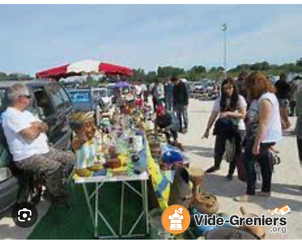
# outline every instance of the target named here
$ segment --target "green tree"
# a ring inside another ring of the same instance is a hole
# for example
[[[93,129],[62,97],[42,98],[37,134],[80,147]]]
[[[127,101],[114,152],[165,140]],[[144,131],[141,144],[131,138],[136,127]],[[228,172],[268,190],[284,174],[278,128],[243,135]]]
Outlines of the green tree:
[[[163,78],[176,77],[180,76],[180,75],[185,73],[185,70],[181,68],[178,68],[170,66],[166,66],[164,67],[158,67],[157,73],[158,77]]]
[[[31,79],[32,77],[30,75],[22,73],[20,73],[14,72],[16,73],[12,73],[8,75],[8,79],[15,80],[22,80]]]
[[[4,72],[0,72],[0,80],[3,80],[7,79],[7,74]]]
[[[198,65],[200,66],[193,66],[190,70],[190,72],[193,72],[201,74],[206,72],[206,68],[204,66]]]
[[[146,82],[150,83],[155,81],[158,77],[156,72],[154,71],[150,71],[146,76]]]
[[[146,80],[146,76],[144,70],[140,68],[138,69],[134,69],[133,71],[133,75],[128,79],[131,81],[137,82],[138,81],[144,81]]]
[[[300,59],[296,61],[296,65],[300,67],[302,67],[302,58],[300,58]]]

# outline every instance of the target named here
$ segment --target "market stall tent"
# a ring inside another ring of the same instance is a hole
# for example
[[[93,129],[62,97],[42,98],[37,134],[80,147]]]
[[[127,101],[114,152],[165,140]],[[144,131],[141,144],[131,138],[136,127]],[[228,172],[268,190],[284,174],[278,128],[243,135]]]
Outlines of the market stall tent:
[[[47,78],[59,80],[61,78],[65,78],[73,76],[79,76],[85,74],[95,74],[116,75],[131,76],[133,72],[130,68],[102,62],[93,60],[84,60],[77,62],[73,63],[64,65],[46,70],[36,73],[36,77],[39,78]]]

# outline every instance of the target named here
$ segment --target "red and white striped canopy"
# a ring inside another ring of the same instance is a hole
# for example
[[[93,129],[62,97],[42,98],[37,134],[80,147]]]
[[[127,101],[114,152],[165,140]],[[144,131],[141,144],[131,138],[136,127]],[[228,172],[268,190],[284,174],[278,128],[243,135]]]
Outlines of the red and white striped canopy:
[[[36,77],[39,78],[48,78],[57,79],[69,77],[73,76],[77,76],[85,74],[102,74],[100,73],[107,75],[118,75],[131,76],[133,72],[132,73],[132,69],[125,67],[97,61],[93,60],[85,60],[77,62],[50,69],[36,73]]]

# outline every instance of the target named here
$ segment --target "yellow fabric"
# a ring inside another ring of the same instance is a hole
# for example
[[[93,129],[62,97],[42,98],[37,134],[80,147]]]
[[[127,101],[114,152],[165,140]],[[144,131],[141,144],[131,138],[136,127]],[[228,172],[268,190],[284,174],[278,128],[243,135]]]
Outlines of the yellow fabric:
[[[119,156],[118,154],[118,158],[120,161],[122,166],[126,165],[129,161],[129,157],[125,155],[120,154]]]
[[[161,171],[159,166],[156,162],[152,156],[150,150],[148,142],[146,145],[147,165],[148,172],[151,177],[152,184],[155,192],[156,191],[157,191],[159,186],[161,183],[164,177],[164,173]],[[163,210],[167,208],[168,207],[168,203],[170,192],[170,188],[171,184],[169,182],[168,185],[161,193],[161,198],[158,198],[158,202],[161,209]]]

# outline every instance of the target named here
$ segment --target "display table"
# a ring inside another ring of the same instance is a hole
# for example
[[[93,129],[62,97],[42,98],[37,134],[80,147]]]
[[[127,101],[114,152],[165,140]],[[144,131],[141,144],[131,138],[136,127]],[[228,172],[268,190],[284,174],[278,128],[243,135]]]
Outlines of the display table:
[[[148,204],[147,183],[149,176],[147,172],[144,172],[140,174],[127,175],[123,176],[102,176],[82,177],[78,177],[75,181],[76,184],[82,184],[87,204],[92,221],[94,229],[94,238],[120,238],[143,237],[149,233],[148,216]],[[117,234],[112,227],[112,224],[110,224],[102,213],[102,209],[100,209],[99,204],[100,191],[103,185],[109,182],[121,182],[122,184],[121,192],[120,209],[120,218],[119,231]],[[142,201],[143,210],[127,234],[123,234],[124,203],[124,198],[125,186],[141,197]],[[104,222],[113,235],[100,236],[98,231],[99,221],[100,217]],[[135,229],[137,225],[144,217],[145,218],[146,226],[146,232],[138,234],[132,234]],[[141,193],[128,183],[132,181],[141,181]],[[86,184],[94,184],[95,186],[94,191],[89,195]],[[93,198],[94,200],[94,207],[93,204]]]

